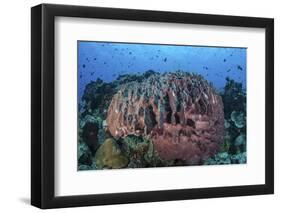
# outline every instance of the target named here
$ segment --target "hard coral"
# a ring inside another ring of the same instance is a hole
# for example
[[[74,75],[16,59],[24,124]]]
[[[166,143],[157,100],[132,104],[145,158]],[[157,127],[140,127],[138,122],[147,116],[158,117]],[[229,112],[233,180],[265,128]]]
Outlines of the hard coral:
[[[99,128],[97,123],[87,122],[84,126],[82,130],[82,138],[88,146],[92,152],[93,154],[96,151],[99,145],[98,140],[98,134]]]
[[[134,81],[140,82],[152,75],[153,75],[157,72],[151,71],[153,70],[149,70],[147,71],[141,75],[135,74],[129,74],[119,75],[115,81],[111,82],[105,82],[99,78],[95,81],[91,81],[90,83],[86,85],[82,98],[83,104],[79,107],[81,107],[81,111],[84,111],[81,116],[83,117],[89,113],[95,112],[95,111],[99,113],[102,118],[103,119],[106,113],[106,111],[114,94],[119,90],[120,86],[130,82],[136,82]]]
[[[113,137],[119,138],[129,135],[140,135],[146,137],[152,141],[156,150],[161,158],[165,160],[182,160],[189,164],[199,164],[209,157],[215,154],[219,149],[219,145],[223,142],[224,128],[224,117],[223,106],[221,98],[207,81],[198,75],[178,71],[174,73],[167,73],[163,74],[155,73],[151,75],[144,81],[135,81],[122,85],[119,90],[113,97],[108,110],[107,119],[108,129]]]
[[[128,163],[128,159],[123,155],[122,156],[121,152],[117,146],[117,145],[114,140],[115,139],[110,138],[108,139],[106,139],[104,143],[100,146],[96,153],[95,157],[96,161],[96,165],[99,169],[104,168],[116,169],[126,167]]]
[[[130,136],[125,137],[121,140],[118,142],[122,145],[122,149],[125,154],[130,158],[130,163],[128,164],[128,168],[138,168],[148,167],[148,165],[153,165],[153,143],[148,140],[140,136],[128,135]]]
[[[100,79],[99,78],[95,81],[93,81],[86,85],[82,99],[85,103],[84,110],[89,111],[87,112],[98,111],[103,117],[104,113],[103,110],[107,108],[113,95],[115,92],[115,87],[113,86],[109,83],[104,82]]]
[[[245,125],[245,117],[243,112],[241,112],[233,111],[231,114],[231,119],[234,123],[237,128],[243,128]]]

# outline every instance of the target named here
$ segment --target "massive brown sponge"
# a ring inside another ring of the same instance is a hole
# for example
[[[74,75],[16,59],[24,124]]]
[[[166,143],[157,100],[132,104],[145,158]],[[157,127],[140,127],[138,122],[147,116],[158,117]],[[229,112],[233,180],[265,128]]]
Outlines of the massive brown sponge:
[[[200,164],[207,158],[215,154],[219,150],[219,145],[223,142],[224,130],[224,119],[223,104],[221,98],[210,84],[199,75],[182,72],[176,72],[174,73],[156,74],[152,75],[147,79],[141,82],[130,82],[121,86],[119,90],[113,97],[108,110],[107,119],[108,129],[113,137],[117,138],[129,135],[141,135],[151,140],[160,157],[165,160],[179,160],[183,161],[187,164]]]

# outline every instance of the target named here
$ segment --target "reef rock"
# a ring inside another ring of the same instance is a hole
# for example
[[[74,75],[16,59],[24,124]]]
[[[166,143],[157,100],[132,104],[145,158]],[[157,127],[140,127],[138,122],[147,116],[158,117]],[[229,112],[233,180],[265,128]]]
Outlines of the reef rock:
[[[151,75],[143,81],[135,81],[122,85],[119,90],[113,97],[108,110],[107,119],[108,129],[113,137],[118,138],[133,135],[146,137],[152,141],[155,149],[163,160],[182,160],[191,165],[201,163],[209,157],[214,155],[219,149],[220,144],[223,142],[224,130],[224,119],[223,104],[221,98],[210,84],[200,76],[198,75],[178,71],[174,73],[167,73],[163,74],[155,73]]]

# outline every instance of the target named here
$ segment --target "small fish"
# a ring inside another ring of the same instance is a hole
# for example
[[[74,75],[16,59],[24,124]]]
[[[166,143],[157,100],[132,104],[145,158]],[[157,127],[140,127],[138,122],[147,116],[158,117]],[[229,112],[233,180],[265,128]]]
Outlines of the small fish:
[[[107,64],[105,61],[104,64]]]
[[[94,58],[94,60],[97,60],[97,58]]]
[[[242,72],[243,68],[239,65],[237,65],[237,69],[241,70]]]
[[[82,77],[81,73],[79,77],[82,78]]]
[[[232,69],[228,69],[227,72],[230,72],[231,70]]]
[[[129,52],[130,56],[132,53],[133,52]]]
[[[226,59],[224,59],[223,62],[226,62]]]
[[[165,58],[164,61],[165,63],[167,60],[167,58]]]
[[[84,68],[87,66],[84,64],[81,66]]]

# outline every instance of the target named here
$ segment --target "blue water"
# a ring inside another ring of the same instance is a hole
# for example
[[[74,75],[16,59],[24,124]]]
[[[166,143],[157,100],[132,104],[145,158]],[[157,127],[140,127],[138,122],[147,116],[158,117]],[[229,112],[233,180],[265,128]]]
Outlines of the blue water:
[[[226,81],[226,77],[242,83],[244,90],[246,87],[246,48],[220,47],[192,46],[187,46],[144,44],[120,43],[104,42],[78,41],[78,95],[80,101],[83,94],[85,86],[90,82],[99,78],[106,82],[110,82],[114,80],[121,74],[138,73],[142,73],[148,70],[153,70],[159,72],[166,72],[180,70],[201,74],[219,90],[223,88]]]

